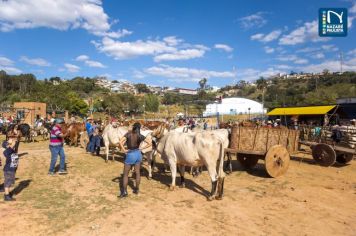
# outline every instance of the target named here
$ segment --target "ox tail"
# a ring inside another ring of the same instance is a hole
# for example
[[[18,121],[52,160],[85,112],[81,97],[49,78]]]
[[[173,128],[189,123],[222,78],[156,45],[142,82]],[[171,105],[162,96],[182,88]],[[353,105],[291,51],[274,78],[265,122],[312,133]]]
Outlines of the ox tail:
[[[223,143],[224,142],[220,141],[220,152],[218,162],[218,171],[217,169],[218,177],[220,178],[224,178],[225,176],[225,174],[223,170],[224,158],[225,151],[224,148]]]
[[[224,146],[222,141],[220,141],[220,154],[219,158],[218,175],[217,193],[216,199],[220,200],[223,198],[224,188],[224,182],[225,174],[223,170],[224,158],[225,153]]]

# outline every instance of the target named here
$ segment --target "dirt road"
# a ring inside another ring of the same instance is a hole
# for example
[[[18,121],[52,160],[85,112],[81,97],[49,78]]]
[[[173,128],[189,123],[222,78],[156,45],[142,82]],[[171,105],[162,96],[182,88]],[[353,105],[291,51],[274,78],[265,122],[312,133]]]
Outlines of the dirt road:
[[[186,188],[169,191],[167,186],[170,181],[170,174],[156,173],[153,180],[142,179],[141,195],[135,196],[129,191],[129,198],[122,200],[117,198],[118,190],[118,181],[123,169],[122,158],[106,164],[102,158],[84,154],[83,149],[66,147],[69,174],[65,176],[48,176],[49,156],[48,143],[21,144],[19,153],[26,153],[20,161],[15,190],[17,201],[11,203],[0,201],[0,235],[119,235],[124,234],[147,235],[315,235],[356,235],[356,160],[347,166],[326,168],[315,165],[309,155],[301,154],[292,161],[286,175],[275,179],[267,177],[261,161],[257,168],[247,173],[238,165],[237,160],[233,162],[234,172],[226,177],[225,184],[225,198],[221,201],[207,201],[206,195],[210,189],[210,182],[206,170],[199,178],[194,178],[187,173]],[[0,182],[4,182],[1,172]],[[142,175],[146,176],[148,172],[144,171]]]

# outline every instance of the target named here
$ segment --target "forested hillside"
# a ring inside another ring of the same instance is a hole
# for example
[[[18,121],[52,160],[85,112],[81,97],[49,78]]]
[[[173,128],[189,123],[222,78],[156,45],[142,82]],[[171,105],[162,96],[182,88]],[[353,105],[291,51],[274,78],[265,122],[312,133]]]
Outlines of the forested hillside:
[[[202,112],[205,108],[205,104],[214,101],[218,95],[224,95],[224,97],[243,97],[262,102],[264,96],[265,107],[270,108],[285,106],[301,106],[335,104],[337,98],[344,97],[356,97],[356,72],[346,72],[342,74],[330,74],[316,75],[310,78],[289,79],[281,78],[258,79],[254,84],[246,82],[242,80],[235,85],[223,87],[217,92],[211,92],[201,85],[199,90],[198,95],[182,95],[175,93],[165,92],[162,96],[151,93],[145,84],[136,84],[137,90],[145,94],[138,96],[128,93],[113,93],[96,85],[96,78],[92,78],[76,77],[70,80],[62,80],[58,77],[42,80],[37,80],[33,74],[7,75],[4,71],[0,71],[0,106],[7,106],[19,101],[35,101],[47,103],[48,110],[62,111],[67,110],[71,113],[82,115],[86,115],[89,109],[105,112],[115,115],[121,114],[126,112],[139,114],[145,111],[152,112],[159,112],[159,105],[180,105],[183,107],[192,107],[196,110]]]
[[[251,84],[241,80],[236,86],[228,86],[221,89],[222,92],[233,91],[229,96],[236,96],[249,98],[261,102],[264,92],[265,107],[270,108],[285,106],[299,106],[318,105],[335,104],[337,98],[344,97],[356,97],[356,72],[344,72],[342,75],[326,73],[322,75],[316,75],[309,78],[290,79],[278,78],[273,78],[267,79],[261,78],[256,81],[256,84]]]

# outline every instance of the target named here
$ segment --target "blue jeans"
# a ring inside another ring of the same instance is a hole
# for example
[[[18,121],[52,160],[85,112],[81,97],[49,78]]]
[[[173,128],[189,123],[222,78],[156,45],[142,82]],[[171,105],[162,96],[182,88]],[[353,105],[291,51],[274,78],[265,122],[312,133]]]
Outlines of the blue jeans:
[[[60,146],[49,146],[51,154],[51,159],[49,172],[54,172],[56,163],[57,162],[58,154],[60,157],[60,171],[64,171],[65,169],[65,156],[64,149],[62,145],[58,145]]]
[[[101,137],[98,135],[94,135],[96,136],[92,136],[89,143],[88,147],[88,151],[92,153],[94,153],[99,148],[100,150],[101,144]]]
[[[90,151],[93,147],[92,148],[93,144],[93,137],[94,137],[91,133],[89,136],[89,143],[87,144],[86,151],[89,152],[90,152]]]

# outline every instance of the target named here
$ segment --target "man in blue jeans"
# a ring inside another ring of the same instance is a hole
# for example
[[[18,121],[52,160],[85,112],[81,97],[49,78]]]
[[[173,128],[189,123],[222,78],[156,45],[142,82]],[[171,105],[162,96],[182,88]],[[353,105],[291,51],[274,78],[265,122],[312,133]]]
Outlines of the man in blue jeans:
[[[65,167],[65,155],[63,146],[64,138],[67,135],[62,133],[62,125],[65,121],[56,118],[55,123],[50,133],[50,142],[49,147],[51,154],[51,160],[50,164],[49,175],[54,175],[55,167],[57,160],[59,154],[60,157],[60,168],[58,173],[61,174],[67,174]]]

